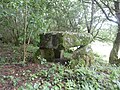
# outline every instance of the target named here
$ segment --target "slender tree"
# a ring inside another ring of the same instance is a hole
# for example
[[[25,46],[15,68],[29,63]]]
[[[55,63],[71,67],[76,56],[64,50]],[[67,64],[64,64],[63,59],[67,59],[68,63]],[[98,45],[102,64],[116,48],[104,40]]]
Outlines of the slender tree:
[[[25,5],[24,18],[24,52],[23,61],[25,64],[27,52],[26,49],[26,41],[27,29],[27,11],[28,13],[27,8],[27,1],[25,0]]]

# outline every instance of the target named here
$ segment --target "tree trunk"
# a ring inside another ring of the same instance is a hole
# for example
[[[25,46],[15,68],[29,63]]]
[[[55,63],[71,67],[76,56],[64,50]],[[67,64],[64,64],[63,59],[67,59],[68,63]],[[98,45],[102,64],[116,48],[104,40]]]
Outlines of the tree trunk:
[[[120,61],[118,59],[118,53],[120,45],[120,25],[118,25],[118,32],[115,40],[113,44],[113,47],[110,54],[109,61],[110,64],[118,64]]]
[[[115,12],[116,14],[118,25],[118,29],[116,38],[113,44],[113,47],[110,54],[109,61],[110,64],[116,64],[120,63],[120,59],[118,59],[118,53],[120,45],[120,0],[116,0],[118,1],[114,1]]]
[[[25,1],[25,11],[24,15],[25,13],[24,18],[24,50],[23,54],[24,52],[23,59],[24,64],[26,61],[26,57],[27,53],[26,46],[27,48],[26,42],[27,30],[27,1]]]

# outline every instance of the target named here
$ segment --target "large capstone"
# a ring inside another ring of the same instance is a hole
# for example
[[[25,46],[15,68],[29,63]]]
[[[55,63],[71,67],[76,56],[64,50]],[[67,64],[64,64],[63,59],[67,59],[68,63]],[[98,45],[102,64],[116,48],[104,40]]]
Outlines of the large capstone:
[[[40,34],[40,47],[39,45],[40,49],[49,49],[47,48],[51,49],[49,48],[54,49],[59,49],[57,48],[62,49],[64,49],[63,44],[63,34],[61,33],[42,33],[44,34]]]
[[[81,46],[84,46],[90,43],[92,39],[92,38],[91,34],[87,33],[79,33],[65,32],[49,32],[51,33],[46,33],[40,34],[40,49],[50,48],[55,49],[59,49],[59,50],[63,49],[67,49],[71,47],[79,46],[83,45]]]

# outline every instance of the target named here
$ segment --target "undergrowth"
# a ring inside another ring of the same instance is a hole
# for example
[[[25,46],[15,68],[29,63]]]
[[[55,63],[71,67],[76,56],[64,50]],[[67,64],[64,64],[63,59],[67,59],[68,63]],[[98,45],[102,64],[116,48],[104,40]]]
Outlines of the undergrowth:
[[[45,59],[41,60],[41,65],[40,63],[39,67],[44,66],[45,67],[50,67],[48,68],[44,68],[39,70],[39,68],[37,72],[31,74],[31,70],[27,70],[21,73],[23,74],[20,75],[25,76],[26,76],[26,81],[23,85],[19,86],[17,90],[120,90],[120,67],[114,65],[110,65],[102,62],[101,57],[100,59],[97,55],[96,61],[92,66],[88,67],[84,67],[77,65],[73,68],[70,68],[69,65],[67,66],[62,65],[57,63],[53,63],[49,64]],[[20,79],[15,77],[11,75],[9,76],[1,75],[0,82],[6,83],[5,82],[5,80],[11,80],[14,86],[18,86],[17,85],[20,80]],[[6,59],[2,57],[1,56],[0,61],[1,63],[5,63],[6,61]],[[13,60],[14,60],[16,61],[17,60],[13,58]],[[37,81],[35,82],[33,84],[33,81]],[[14,52],[16,52],[15,50]]]
[[[51,68],[50,68],[47,70],[42,70],[36,73],[35,73],[28,78],[31,79],[38,78],[42,80],[42,81],[34,83],[28,82],[23,86],[19,87],[19,89],[17,90],[120,90],[120,67],[113,66],[106,64],[102,64],[97,63],[90,67],[81,67],[77,66],[73,69],[71,69],[62,65],[56,64],[53,63]]]

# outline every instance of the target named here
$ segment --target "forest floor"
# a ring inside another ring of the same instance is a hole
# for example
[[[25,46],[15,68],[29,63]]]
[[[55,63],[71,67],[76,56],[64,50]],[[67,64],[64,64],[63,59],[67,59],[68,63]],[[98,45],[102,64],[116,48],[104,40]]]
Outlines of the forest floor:
[[[50,65],[49,66],[49,67],[48,67],[44,65],[43,66],[41,65],[30,63],[29,63],[25,65],[19,64],[6,64],[1,66],[0,69],[0,90],[19,90],[17,89],[21,86],[23,86],[26,84],[24,83],[30,82],[34,83],[39,81],[39,82],[43,83],[41,81],[43,80],[39,79],[39,77],[34,79],[34,76],[32,79],[32,75],[33,75],[39,71],[42,70],[50,68]]]
[[[20,62],[22,56],[22,51],[21,51],[21,48],[15,47],[13,48],[13,46],[11,45],[2,44],[2,43],[0,44],[0,90],[18,90],[19,87],[21,87],[21,86],[23,87],[27,85],[27,83],[31,83],[32,85],[35,85],[36,82],[39,82],[40,83],[40,85],[44,85],[44,81],[49,81],[51,83],[54,81],[54,76],[56,79],[57,80],[57,79],[59,76],[57,77],[57,76],[59,72],[60,71],[62,73],[62,71],[59,70],[60,69],[58,65],[55,66],[56,67],[56,69],[54,69],[54,64],[53,63],[47,63],[47,64],[35,64],[35,63],[31,63],[30,61],[29,63],[26,64],[23,64],[23,63],[17,63]],[[93,44],[94,45],[94,48],[96,47],[96,49],[94,49],[94,51],[100,53],[102,51],[103,51],[102,54],[105,54],[106,55],[106,52],[105,52],[106,50],[105,49],[107,49],[109,45],[108,46],[106,45],[106,47],[104,48],[102,47],[102,50],[100,49],[100,47],[99,47],[101,45],[100,42],[97,47],[95,46],[96,44],[95,43]],[[103,71],[101,70],[103,73],[105,73],[105,74],[109,74],[109,70],[107,70],[105,69],[105,70],[103,70]],[[50,76],[45,76],[47,71],[48,72],[49,70]],[[59,82],[61,86],[63,84],[63,86],[64,86],[64,82],[61,80],[61,83]],[[33,90],[33,89],[24,89],[24,90]],[[60,77],[64,80],[64,77],[61,77],[61,74]],[[65,90],[64,87],[62,88],[62,90]],[[30,88],[30,85],[28,84],[28,87]],[[101,51],[98,52],[98,50],[101,50]],[[108,55],[108,51],[107,51],[107,55]],[[50,72],[50,68],[52,68]],[[19,90],[23,90],[23,89],[19,89]],[[46,78],[46,77],[49,77],[49,78]],[[103,46],[105,46],[104,44]],[[97,50],[97,51],[95,51],[95,50]],[[53,72],[53,70],[55,71]],[[35,90],[37,90],[36,88]],[[45,88],[44,90],[46,90]],[[46,71],[46,72],[43,71]],[[13,63],[13,62],[15,62]],[[69,76],[69,74],[68,75]],[[51,79],[49,80],[49,79]],[[111,47],[111,46],[110,46]],[[109,51],[110,51],[110,50]],[[106,57],[106,56],[105,56]],[[107,67],[108,68],[108,67]],[[88,71],[87,71],[88,72]],[[107,73],[106,72],[107,72]],[[56,78],[57,77],[57,78]],[[55,81],[56,82],[56,81]],[[55,90],[55,89],[54,90]]]
[[[22,63],[20,64],[16,62],[21,62],[19,61],[22,56],[21,56],[19,49],[14,50],[16,49],[12,49],[14,48],[10,45],[6,45],[1,43],[0,46],[0,90],[18,90],[18,87],[26,85],[24,84],[28,82],[33,82],[33,83],[38,81],[39,80],[41,79],[35,78],[34,80],[30,80],[32,79],[32,75],[33,75],[37,72],[41,70],[49,69],[51,67],[50,63],[49,66],[36,64],[32,63],[22,64]],[[16,58],[16,54],[18,55]],[[13,63],[14,61],[17,63]],[[19,52],[17,52],[18,50]],[[18,60],[16,61],[14,60]]]

